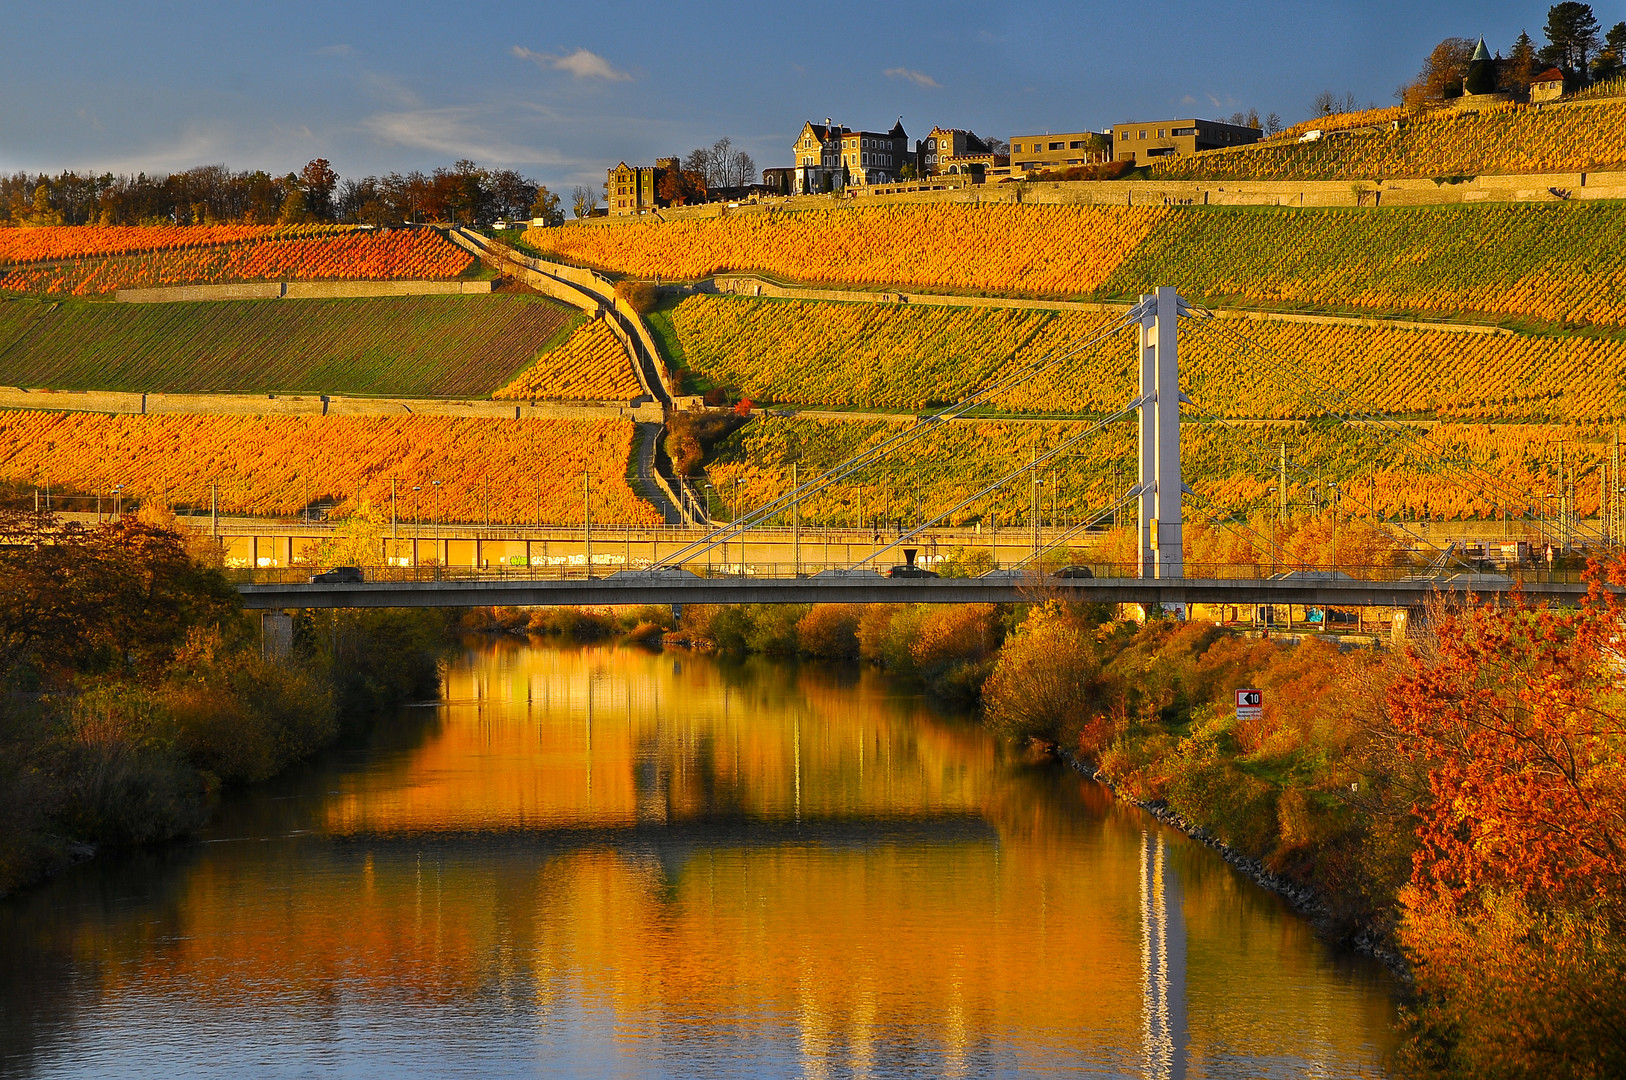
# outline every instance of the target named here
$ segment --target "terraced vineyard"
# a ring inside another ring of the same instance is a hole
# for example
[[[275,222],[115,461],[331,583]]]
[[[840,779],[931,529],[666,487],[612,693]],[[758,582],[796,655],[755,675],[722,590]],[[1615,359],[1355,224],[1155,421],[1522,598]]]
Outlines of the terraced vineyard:
[[[741,215],[713,219],[527,230],[525,242],[549,256],[636,276],[695,280],[723,271],[760,271],[800,281],[890,287],[1044,295],[1089,294],[1166,215],[1162,208],[1093,208],[1038,206],[937,204],[886,206]]]
[[[430,229],[376,233],[356,231],[283,239],[276,232],[257,242],[205,246],[169,245],[161,237],[147,241],[155,247],[137,254],[118,254],[37,265],[18,265],[0,272],[0,291],[52,296],[101,297],[121,289],[286,280],[390,280],[455,278],[476,264],[472,257]],[[112,241],[132,251],[140,238],[125,240],[122,235]],[[160,235],[177,231],[158,229]],[[66,239],[57,246],[70,246]]]
[[[594,520],[658,525],[661,516],[627,484],[635,428],[631,421],[531,419],[248,417],[174,415],[128,416],[0,410],[0,479],[72,492],[108,491],[117,483],[130,495],[207,507],[212,484],[217,486],[222,513],[284,515],[296,513],[310,501],[332,501],[340,517],[355,510],[357,499],[374,506],[388,506],[393,476],[400,494],[439,481],[439,507],[432,510],[427,493],[412,511],[426,519],[433,512],[448,522],[491,521],[569,523],[582,521],[582,476],[592,471]]]
[[[643,394],[643,389],[632,368],[628,354],[603,319],[580,323],[563,344],[539,356],[534,364],[493,395],[497,398],[535,400],[630,400]]]
[[[427,296],[331,300],[231,301],[159,304],[47,304],[29,300],[0,300],[0,385],[58,389],[193,392],[305,392],[417,397],[483,397],[509,380],[552,342],[562,337],[571,319],[570,309],[539,297],[505,296],[479,297]]]
[[[1452,316],[1463,314],[1571,325],[1626,326],[1626,249],[1615,239],[1626,231],[1626,205],[1615,203],[1553,203],[1320,210],[1179,207],[1101,284],[1100,295],[1128,299],[1160,284],[1175,284],[1188,299],[1201,302],[1301,309]]]
[[[1393,109],[1369,114],[1374,126],[1346,131],[1337,116],[1325,123],[1311,121],[1275,139],[1227,151],[1159,160],[1149,167],[1153,179],[1247,180],[1371,180],[1489,174],[1580,171],[1626,165],[1626,101],[1611,100],[1552,108],[1518,104],[1497,104],[1474,112],[1426,114],[1402,119]],[[1294,132],[1318,126],[1330,134],[1306,144],[1295,141]]]
[[[1296,387],[1311,386],[1340,397],[1344,410],[1464,420],[1563,420],[1593,422],[1626,418],[1626,342],[1616,337],[1570,337],[1226,318],[1220,322],[1255,341],[1259,349],[1238,345],[1199,325],[1187,322],[1180,353],[1185,386],[1206,412],[1229,418],[1289,419],[1317,415],[1325,405]],[[762,402],[919,410],[961,399],[1014,360],[1064,354],[1108,325],[1112,316],[1070,312],[751,299],[702,295],[685,299],[670,315],[685,361],[696,375]],[[1132,332],[1124,332],[993,400],[995,409],[1041,413],[1104,413],[1119,410],[1134,394]]]
[[[349,226],[327,225],[198,225],[192,226],[61,226],[0,228],[0,265],[107,256],[137,252],[208,247],[261,241],[329,235],[349,231]]]
[[[1540,513],[1539,494],[1557,483],[1561,446],[1567,463],[1588,481],[1577,486],[1577,513],[1595,514],[1600,494],[1594,470],[1606,453],[1609,430],[1595,425],[1443,424],[1412,427],[1398,438],[1360,427],[1285,423],[1230,426],[1190,424],[1181,433],[1185,478],[1196,491],[1192,519],[1268,513],[1274,504],[1275,464],[1284,449],[1291,464],[1288,498],[1295,513],[1302,513],[1339,485],[1344,514],[1373,519],[1373,508],[1384,518],[1498,519],[1502,511]],[[804,523],[854,526],[879,519],[915,523],[922,508],[940,512],[1083,430],[1082,425],[1050,422],[958,421],[947,426],[801,506]],[[726,441],[706,471],[722,509],[733,513],[759,506],[790,489],[791,462],[798,462],[802,478],[832,466],[895,431],[897,422],[761,416]],[[1045,521],[1072,520],[1103,509],[1136,478],[1134,423],[1120,422],[1091,435],[1040,474]],[[950,523],[1010,526],[1031,521],[1032,478],[1024,478],[954,515]],[[1469,480],[1453,462],[1470,462],[1496,481]],[[1533,493],[1533,502],[1511,501],[1503,492]]]

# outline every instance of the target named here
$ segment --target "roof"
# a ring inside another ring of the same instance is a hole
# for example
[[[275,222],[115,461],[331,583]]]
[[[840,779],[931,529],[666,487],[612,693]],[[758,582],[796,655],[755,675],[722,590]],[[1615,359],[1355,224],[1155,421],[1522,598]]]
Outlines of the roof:
[[[1536,75],[1532,78],[1532,82],[1562,82],[1564,78],[1563,71],[1556,66]]]
[[[1492,59],[1486,47],[1483,37],[1481,35],[1476,48],[1470,59],[1470,62],[1486,60]]]

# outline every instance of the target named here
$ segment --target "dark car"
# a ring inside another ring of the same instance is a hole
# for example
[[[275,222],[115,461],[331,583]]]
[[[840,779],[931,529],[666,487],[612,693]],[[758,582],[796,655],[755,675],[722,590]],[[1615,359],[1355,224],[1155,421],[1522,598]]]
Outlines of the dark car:
[[[363,571],[359,567],[351,566],[335,567],[326,571],[311,575],[309,579],[310,583],[360,583],[364,581]]]
[[[1053,577],[1072,579],[1090,579],[1094,577],[1093,572],[1088,566],[1069,565],[1054,572]]]
[[[916,566],[901,564],[890,568],[887,572],[888,578],[938,578],[941,576],[936,572]]]

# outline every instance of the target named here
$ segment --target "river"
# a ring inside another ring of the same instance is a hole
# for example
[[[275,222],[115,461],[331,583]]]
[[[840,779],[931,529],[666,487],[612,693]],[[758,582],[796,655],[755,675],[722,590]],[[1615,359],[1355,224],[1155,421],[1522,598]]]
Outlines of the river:
[[[324,1076],[990,1076],[1032,1071],[1135,1078],[1377,1076],[1391,1039],[1393,983],[1379,966],[1327,950],[1302,920],[1209,852],[1061,767],[1027,761],[977,726],[871,670],[610,646],[572,647],[479,640],[452,663],[440,698],[380,724],[372,738],[261,787],[230,795],[202,838],[152,851],[104,855],[0,905],[0,1073],[37,1077]]]

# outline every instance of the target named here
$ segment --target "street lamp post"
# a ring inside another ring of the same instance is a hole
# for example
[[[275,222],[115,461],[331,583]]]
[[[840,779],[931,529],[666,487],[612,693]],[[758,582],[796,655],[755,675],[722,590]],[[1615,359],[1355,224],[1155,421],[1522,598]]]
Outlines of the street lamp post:
[[[413,516],[414,520],[413,537],[414,544],[413,551],[413,564],[415,570],[419,564],[419,544],[421,537],[421,503],[420,499],[421,485],[414,485],[412,489],[413,495]]]
[[[434,490],[435,498],[435,511],[434,536],[436,544],[436,558],[437,566],[443,566],[448,560],[444,558],[444,553],[442,549],[441,526],[441,515],[442,511],[441,494],[442,481],[432,478],[431,483]]]

